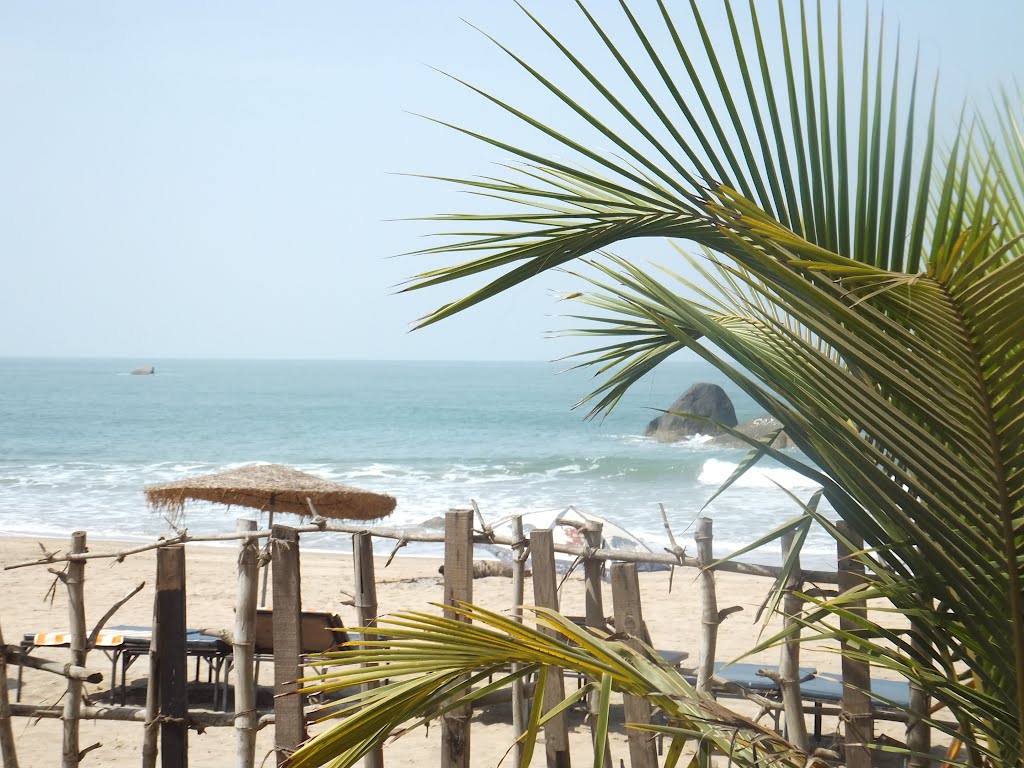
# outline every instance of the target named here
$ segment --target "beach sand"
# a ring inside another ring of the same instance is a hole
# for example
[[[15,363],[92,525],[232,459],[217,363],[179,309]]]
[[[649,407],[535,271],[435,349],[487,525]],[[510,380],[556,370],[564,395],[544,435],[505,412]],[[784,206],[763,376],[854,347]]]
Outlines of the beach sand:
[[[0,572],[0,620],[6,643],[17,643],[25,633],[67,628],[66,590],[43,565]],[[655,647],[688,651],[695,665],[700,633],[699,600],[692,569],[678,569],[669,592],[669,572],[640,573],[644,615]],[[86,605],[88,629],[115,602],[144,580],[147,586],[116,613],[107,625],[151,625],[155,555],[153,551],[118,560],[92,559],[86,567]],[[187,625],[212,630],[232,630],[236,585],[236,549],[232,546],[187,546]],[[377,541],[377,569],[379,613],[403,610],[436,610],[428,605],[443,599],[437,559],[398,556],[385,568],[385,547]],[[730,661],[755,645],[763,628],[753,619],[771,584],[768,579],[724,573],[717,575],[719,609],[740,605],[743,610],[730,616],[720,628],[716,658]],[[354,608],[344,603],[354,590],[351,554],[301,552],[303,608],[338,612],[349,627],[356,624]],[[101,743],[82,764],[100,766],[139,765],[143,728],[140,723],[91,721],[81,723],[80,747]],[[60,758],[61,720],[14,718],[14,730],[21,766],[54,765]],[[472,726],[472,765],[497,765],[512,741],[507,711],[478,712]],[[210,728],[201,734],[189,732],[190,765],[196,768],[221,768],[233,762],[235,736],[232,728]],[[386,747],[385,761],[388,766],[411,766],[438,759],[440,728],[414,731]],[[25,669],[22,702],[50,705],[61,703],[65,685],[62,677]],[[46,552],[67,549],[68,541],[0,538],[0,566],[31,560]],[[511,606],[511,578],[494,577],[474,580],[474,603],[505,611]],[[583,576],[573,574],[563,584],[560,610],[571,615],[583,615]],[[800,666],[835,672],[839,657],[824,648],[804,647]],[[142,705],[147,668],[144,658],[129,670],[130,704]],[[573,737],[580,749],[578,761],[590,761],[589,732],[581,717],[572,717]],[[612,736],[613,765],[629,759],[621,727]],[[87,666],[109,677],[111,665],[100,650],[91,651]],[[260,731],[256,763],[272,750],[273,726]],[[99,685],[86,685],[87,694],[104,703],[111,683],[105,679]],[[113,542],[89,541],[90,552],[113,552],[126,547]],[[35,656],[65,662],[67,650],[37,649]],[[746,660],[777,665],[778,650],[768,650]],[[209,708],[209,691],[195,685],[190,692]],[[605,583],[605,614],[611,614],[611,588]],[[543,748],[538,748],[533,764],[544,765]],[[260,681],[269,681],[273,672],[265,666]],[[526,581],[527,602],[531,602],[532,584]],[[13,701],[13,683],[7,683]]]

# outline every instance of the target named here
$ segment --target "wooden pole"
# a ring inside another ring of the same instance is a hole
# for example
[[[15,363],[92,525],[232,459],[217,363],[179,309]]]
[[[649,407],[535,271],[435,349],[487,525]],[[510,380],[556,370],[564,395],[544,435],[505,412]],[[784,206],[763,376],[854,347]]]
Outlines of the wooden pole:
[[[155,768],[158,755],[159,719],[158,720],[160,673],[160,651],[158,634],[154,631],[151,637],[149,656],[149,666],[146,693],[142,754],[142,768]],[[155,630],[157,623],[157,602],[154,598],[153,619],[152,624]],[[111,681],[112,691],[115,681]]]
[[[261,592],[259,602],[259,607],[267,607],[266,599],[269,576],[272,569],[272,558],[264,563]],[[273,532],[274,523],[275,501],[275,497],[272,493],[269,503],[268,524],[268,528]]]
[[[19,646],[9,645],[0,645],[0,655],[6,663],[15,664],[61,676],[65,678],[71,678],[94,684],[103,682],[103,673],[91,671],[83,667],[40,659],[26,654]]]
[[[702,602],[702,633],[696,687],[698,692],[710,693],[710,683],[713,676],[719,622],[715,580],[713,571],[706,567],[714,561],[713,552],[713,523],[709,517],[698,517],[695,537],[698,563],[701,568],[699,583]]]
[[[849,657],[847,643],[841,643],[840,649],[843,680],[842,718],[845,722],[845,761],[848,768],[870,768],[872,763],[870,746],[873,741],[873,722],[869,692],[871,679],[868,663]],[[837,542],[838,564],[838,589],[841,594],[864,584],[864,565],[851,557],[852,552],[863,548],[863,541],[843,520],[835,524],[841,535],[849,541],[854,550],[846,547],[843,542]],[[866,602],[846,603],[849,613],[861,616],[866,616]],[[840,630],[854,630],[859,626],[848,618],[840,617]]]
[[[80,713],[81,720],[102,720],[106,721],[146,723],[146,707],[120,706],[110,707],[102,706],[83,706]],[[213,712],[201,710],[195,710],[189,713],[188,720],[189,725],[194,728],[219,727],[234,727],[235,714],[230,712]],[[11,704],[11,716],[16,716],[34,718],[59,719],[63,717],[63,707],[54,705]],[[274,723],[274,715],[268,712],[259,718],[258,727],[261,728]]]
[[[11,721],[11,715],[7,684],[6,653],[0,653],[0,756],[2,756],[4,768],[18,768],[18,763]],[[5,648],[2,633],[0,629],[0,648]]]
[[[783,586],[784,592],[782,600],[783,627],[792,631],[781,648],[780,661],[780,685],[783,701],[787,736],[789,741],[805,752],[808,752],[808,737],[800,693],[799,667],[800,655],[800,625],[797,617],[803,610],[803,600],[794,593],[802,588],[799,555],[796,553],[792,572]],[[782,536],[783,563],[792,554],[795,544],[795,535],[791,532]]]
[[[616,633],[626,633],[631,637],[625,642],[638,651],[641,646],[639,639],[647,636],[642,611],[637,568],[635,564],[615,563],[611,570],[614,619]],[[658,768],[658,759],[655,742],[650,733],[628,728],[627,734],[632,768]],[[623,699],[625,719],[627,723],[650,725],[652,710],[650,701],[624,692]]]
[[[606,625],[603,605],[602,584],[602,561],[587,557],[584,562],[585,598],[585,620],[588,627],[605,631]],[[602,537],[603,523],[596,521],[589,521],[582,532],[588,546],[594,549],[600,548]]]
[[[602,572],[603,562],[590,557],[584,560],[585,598],[585,618],[586,626],[603,632],[607,631],[603,602],[602,587]],[[600,697],[599,691],[595,690],[588,698],[588,713],[594,750],[603,749],[605,753],[604,764],[608,768],[613,766],[609,742],[606,737],[603,745],[597,743],[597,727]],[[595,550],[601,548],[603,523],[592,520],[587,523],[582,532],[588,546]]]
[[[375,578],[374,557],[372,535],[365,531],[354,535],[352,539],[355,582],[355,604],[358,624],[362,628],[375,626],[378,607]],[[365,755],[363,763],[365,768],[383,768],[384,763],[382,747],[378,744]],[[377,686],[376,681],[363,685],[364,692]]]
[[[534,595],[536,606],[558,610],[557,579],[554,557],[553,536],[551,529],[536,529],[531,532],[530,541]],[[568,726],[566,716],[564,712],[551,719],[545,727],[546,758],[548,768],[569,768],[571,763],[568,739]],[[545,713],[556,707],[565,698],[564,681],[561,668],[549,668],[546,688],[544,692],[543,709]],[[539,630],[552,636],[557,636],[554,630],[541,626]]]
[[[303,697],[299,695],[281,695],[299,690],[297,680],[302,676],[301,589],[298,533],[290,526],[274,525],[272,529],[272,546],[273,576],[272,580],[275,713],[275,751],[278,765],[282,765],[287,758],[306,738]]]
[[[188,724],[186,645],[185,565],[185,553],[183,544],[157,550],[156,621],[154,631],[159,649],[159,696],[161,765],[165,768],[188,768]]]
[[[71,634],[70,645],[71,665],[85,667],[87,633],[85,623],[84,590],[84,561],[70,561],[63,578],[68,591],[69,628]],[[83,682],[69,677],[64,708],[62,768],[71,768],[79,765],[80,756],[79,745],[79,714],[82,703]],[[78,531],[72,534],[71,546],[70,550],[73,555],[86,552],[86,532]]]
[[[913,753],[909,758],[908,763],[909,768],[929,768],[932,762],[927,756],[931,750],[931,732],[929,726],[921,721],[921,717],[929,712],[930,706],[930,699],[927,693],[918,686],[910,684],[910,708],[906,731],[908,749]],[[912,646],[923,657],[924,647],[921,635],[914,629],[911,640]]]
[[[525,563],[528,555],[521,515],[514,515],[511,520],[515,544],[512,549],[512,588],[513,618],[519,623],[523,622],[522,606],[525,600]],[[515,679],[512,684],[512,715],[514,735],[513,750],[513,765],[518,766],[522,763],[522,745],[519,740],[526,729],[526,701],[524,693],[524,685],[522,679]],[[513,664],[512,668],[513,674],[520,669],[520,664]]]
[[[235,533],[204,536],[193,536],[186,533],[160,542],[109,552],[98,552],[72,556],[49,553],[35,560],[5,565],[1,570],[40,566],[80,559],[123,559],[129,556],[177,543],[221,542],[238,540],[239,534]],[[614,549],[602,549],[590,554],[596,559],[605,561],[659,564],[673,566],[697,567],[697,560],[682,553],[660,553]],[[415,542],[444,543],[443,533],[418,532],[414,530],[373,527],[375,538],[388,538],[408,543]],[[719,571],[777,579],[781,571],[779,566],[760,565],[737,561],[725,561],[715,568]],[[300,534],[306,532],[355,534],[365,529],[365,525],[333,525],[318,523],[294,527]],[[836,572],[804,569],[805,581],[826,584],[836,584]],[[513,543],[511,536],[492,534],[478,537],[478,542],[508,546]],[[559,544],[555,548],[557,552],[573,556],[586,554],[582,545]],[[256,538],[269,538],[270,531],[256,531]]]
[[[233,646],[235,676],[235,694],[236,768],[254,768],[258,717],[254,673],[256,608],[257,604],[258,564],[258,543],[254,538],[240,539],[237,569],[237,584],[234,639]],[[236,522],[236,529],[239,533],[256,531],[256,521],[240,518]]]
[[[454,607],[458,602],[472,602],[472,569],[473,555],[472,532],[473,514],[471,510],[449,510],[446,515],[445,524],[444,605]],[[441,768],[469,768],[471,751],[470,726],[471,708],[467,706],[450,712],[441,718],[442,743]],[[446,607],[444,614],[446,618],[463,619],[457,614]]]

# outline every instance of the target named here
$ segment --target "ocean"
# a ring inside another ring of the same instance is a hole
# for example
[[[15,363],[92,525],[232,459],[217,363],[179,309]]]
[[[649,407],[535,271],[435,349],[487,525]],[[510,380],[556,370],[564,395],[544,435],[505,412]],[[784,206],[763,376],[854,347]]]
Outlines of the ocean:
[[[0,359],[0,535],[63,536],[82,528],[93,538],[148,541],[172,532],[166,520],[146,507],[143,486],[260,462],[284,463],[332,480],[396,496],[397,510],[382,526],[416,525],[475,499],[489,522],[507,513],[571,507],[615,521],[659,552],[667,543],[658,503],[666,504],[676,537],[692,551],[693,522],[702,507],[743,457],[744,450],[709,447],[700,437],[678,444],[660,444],[642,436],[645,425],[692,383],[704,380],[721,384],[732,398],[740,421],[759,415],[758,406],[701,360],[667,362],[637,385],[607,418],[587,422],[572,405],[594,385],[588,372],[561,372],[565,366],[553,363],[214,360]],[[714,521],[716,555],[725,555],[763,535],[800,511],[780,486],[806,500],[817,486],[791,470],[765,461],[704,510]],[[233,532],[235,516],[249,511],[199,503],[187,509],[182,525],[195,535]],[[835,547],[823,532],[813,531],[803,551],[806,567],[835,568]],[[750,562],[778,563],[778,544],[743,557]],[[349,548],[345,537],[326,536],[311,542],[318,548]],[[440,545],[418,545],[402,552],[440,555]],[[131,376],[128,371],[143,364],[157,367],[154,376]]]

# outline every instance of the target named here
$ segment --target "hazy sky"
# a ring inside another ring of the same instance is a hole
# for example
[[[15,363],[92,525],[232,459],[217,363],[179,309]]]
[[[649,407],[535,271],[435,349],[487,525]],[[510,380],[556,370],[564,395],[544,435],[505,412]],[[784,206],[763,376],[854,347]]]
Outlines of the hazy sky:
[[[434,328],[408,335],[408,322],[464,291],[467,286],[443,287],[411,296],[395,296],[391,286],[434,263],[414,257],[388,258],[422,246],[422,235],[440,226],[388,221],[464,208],[468,202],[450,186],[390,174],[398,172],[468,175],[489,173],[501,154],[409,114],[426,113],[529,144],[525,128],[510,126],[477,97],[430,68],[431,64],[542,112],[546,104],[500,51],[460,18],[476,24],[536,62],[556,61],[512,0],[397,0],[377,2],[22,2],[0,0],[0,256],[3,267],[0,355],[127,356],[142,362],[193,356],[485,359],[549,359],[576,347],[575,342],[544,340],[545,331],[563,326],[551,292],[571,284],[554,276]],[[894,0],[885,7],[911,47],[919,40],[926,72],[940,64],[948,105],[972,94],[983,101],[991,83],[1024,73],[1024,1]],[[574,5],[564,0],[528,3],[578,50],[594,50]],[[590,6],[607,18],[619,17],[615,3],[595,0]],[[863,5],[846,2],[847,24],[858,26]],[[671,260],[667,245],[647,241],[645,252]],[[709,2],[709,15],[719,18],[719,3]]]

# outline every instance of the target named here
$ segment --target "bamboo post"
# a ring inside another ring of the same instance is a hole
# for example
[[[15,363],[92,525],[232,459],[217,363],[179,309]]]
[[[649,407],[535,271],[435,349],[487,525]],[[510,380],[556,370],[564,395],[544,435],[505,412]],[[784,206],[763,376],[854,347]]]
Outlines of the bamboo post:
[[[585,618],[586,626],[603,632],[607,629],[603,604],[602,585],[602,562],[588,556],[584,561],[585,599]],[[611,768],[612,762],[609,742],[606,737],[603,745],[597,744],[597,729],[600,695],[598,691],[593,691],[589,697],[588,704],[588,712],[594,749],[601,749],[605,751],[604,765]],[[595,550],[601,548],[603,523],[591,520],[587,523],[582,532],[588,547]]]
[[[87,633],[85,623],[84,592],[84,561],[69,561],[63,580],[68,590],[69,628],[71,633],[70,646],[71,664],[80,667],[85,665]],[[79,765],[80,754],[79,747],[79,713],[81,709],[83,682],[69,677],[64,708],[62,768],[71,768]],[[77,531],[72,534],[70,553],[79,554],[86,552],[86,531]]]
[[[257,604],[258,560],[258,542],[252,538],[240,539],[237,570],[237,593],[233,647],[234,665],[236,671],[235,694],[236,768],[253,768],[255,764],[255,750],[258,718],[254,674],[256,608]],[[236,522],[236,530],[240,533],[256,531],[256,521],[240,518]]]
[[[558,611],[557,585],[552,533],[551,529],[534,529],[530,536],[534,600],[537,606]],[[550,720],[545,727],[545,737],[547,764],[548,768],[570,768],[570,754],[568,740],[568,727],[566,715],[562,712]],[[550,667],[544,693],[543,710],[546,713],[561,703],[565,699],[564,681],[561,669]],[[554,631],[546,627],[539,627],[540,631],[555,637]]]
[[[584,562],[585,596],[585,620],[588,627],[604,631],[606,627],[603,604],[602,587],[602,562],[591,557],[587,557]],[[596,521],[589,521],[582,532],[588,546],[592,549],[599,549],[601,545],[603,524]]]
[[[711,518],[700,516],[697,521],[695,537],[698,562],[700,568],[699,583],[702,601],[702,633],[696,687],[698,692],[710,693],[710,683],[714,673],[714,665],[719,621],[715,580],[713,571],[707,567],[714,561],[713,552],[713,524]]]
[[[302,675],[301,591],[299,547],[299,536],[293,527],[275,524],[272,529],[272,558],[273,562],[272,593],[273,606],[272,621],[274,657],[275,725],[275,751],[278,765],[282,765],[286,759],[306,738],[303,695],[281,695],[299,690],[297,681]]]
[[[800,692],[799,666],[800,656],[800,626],[798,618],[803,609],[803,600],[794,593],[803,586],[798,552],[793,562],[793,569],[783,587],[784,593],[782,601],[783,627],[792,631],[781,648],[780,661],[780,682],[788,740],[806,753],[809,745]],[[783,563],[793,553],[795,542],[795,535],[790,531],[782,536]]]
[[[625,642],[638,651],[641,647],[640,639],[647,635],[643,619],[637,568],[635,564],[615,563],[611,568],[613,607],[616,633],[626,633],[631,637]],[[627,733],[632,768],[657,768],[658,759],[655,741],[649,733],[630,728]],[[643,698],[624,693],[623,698],[625,721],[629,723],[648,725],[651,721],[652,710],[650,702]]]
[[[5,662],[54,674],[67,678],[71,678],[94,684],[103,682],[103,673],[90,671],[86,668],[70,664],[49,661],[26,655],[19,646],[9,645],[0,645],[0,656]]]
[[[873,741],[873,722],[870,698],[870,667],[866,662],[849,657],[847,643],[841,643],[840,649],[843,684],[842,718],[845,722],[845,760],[848,768],[870,768],[872,763],[870,746]],[[843,520],[835,524],[839,532],[853,546],[853,552],[841,541],[837,542],[838,564],[838,588],[840,595],[864,583],[864,565],[851,557],[852,553],[863,548],[863,541]],[[847,611],[856,616],[866,616],[866,602],[847,603]],[[840,616],[840,630],[856,630],[858,625],[850,619]]]
[[[0,756],[2,756],[4,768],[18,768],[18,763],[15,744],[11,724],[11,715],[7,684],[6,653],[0,653]],[[0,629],[0,649],[6,649],[2,634]]]
[[[157,550],[156,621],[154,629],[159,650],[159,696],[161,765],[165,768],[184,768],[188,763],[187,732],[188,706],[187,697],[185,575],[185,553],[183,544]]]
[[[912,754],[909,758],[908,763],[909,768],[929,768],[931,764],[929,757],[931,746],[931,732],[927,724],[921,721],[922,716],[926,715],[930,708],[930,699],[926,692],[917,685],[910,684],[910,709],[906,732],[907,745]],[[923,658],[924,642],[911,621],[913,631],[911,641],[912,648]]]
[[[269,576],[272,569],[272,558],[264,563],[261,592],[259,602],[259,607],[267,607],[266,599]],[[275,495],[271,493],[268,509],[268,527],[272,532],[274,525],[275,499]]]
[[[472,536],[472,510],[449,510],[446,515],[445,523],[444,606],[454,606],[461,602],[471,602],[473,589],[472,576],[473,551]],[[471,751],[470,726],[471,708],[466,706],[452,711],[441,717],[442,743],[441,768],[469,768]],[[446,607],[444,613],[445,618],[465,620],[463,617]]]
[[[353,536],[352,540],[355,583],[355,605],[358,625],[362,628],[373,627],[376,623],[378,606],[376,590],[373,543],[371,533],[364,531]],[[382,747],[378,744],[367,753],[363,762],[365,768],[383,768],[384,763]],[[362,686],[364,691],[374,688],[377,684],[373,681]]]
[[[512,585],[513,619],[519,623],[523,622],[522,606],[525,600],[525,563],[528,555],[521,515],[514,515],[511,520],[514,540],[512,551]],[[514,735],[513,750],[513,764],[519,766],[522,761],[522,744],[519,739],[525,731],[526,717],[524,686],[522,678],[512,681],[512,714]],[[520,664],[513,664],[512,673],[519,672]]]
[[[158,635],[154,632],[151,637],[145,707],[142,754],[142,768],[155,768],[158,755],[159,720],[158,715],[160,672],[160,651]],[[157,627],[157,602],[154,598],[153,627]]]

